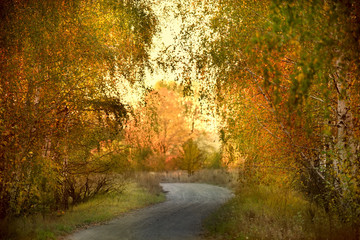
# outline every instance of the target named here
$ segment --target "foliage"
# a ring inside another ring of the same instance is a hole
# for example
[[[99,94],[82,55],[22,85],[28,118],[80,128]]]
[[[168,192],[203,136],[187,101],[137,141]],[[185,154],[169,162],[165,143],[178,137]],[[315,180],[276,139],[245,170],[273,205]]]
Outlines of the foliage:
[[[0,218],[68,208],[70,203],[79,203],[99,193],[110,191],[112,173],[126,174],[129,169],[162,171],[179,168],[188,170],[189,176],[202,167],[240,167],[240,184],[287,185],[302,191],[310,202],[315,203],[325,211],[330,220],[350,228],[354,235],[359,236],[360,193],[359,189],[360,101],[359,65],[360,53],[360,4],[354,0],[335,1],[317,0],[282,1],[274,0],[258,1],[240,0],[172,1],[175,19],[180,22],[178,35],[173,46],[168,46],[157,60],[162,67],[174,70],[182,85],[158,83],[155,89],[146,89],[142,103],[132,109],[120,99],[117,79],[133,83],[141,80],[148,62],[148,52],[156,27],[156,19],[146,1],[126,0],[25,1],[5,0],[0,4]],[[201,118],[209,113],[220,118],[219,136],[222,146],[210,153],[206,135],[198,126]]]
[[[211,152],[213,153],[208,153],[205,158],[206,158],[204,162],[205,162],[205,166],[210,169],[218,169],[222,168],[222,160],[221,162],[222,157],[221,153],[217,152]]]
[[[158,88],[148,93],[145,97],[143,106],[135,110],[126,125],[126,142],[131,145],[134,150],[135,160],[134,166],[140,170],[144,170],[148,169],[157,171],[175,169],[175,160],[179,153],[179,148],[186,140],[192,136],[196,136],[196,132],[191,130],[185,115],[186,113],[186,106],[182,101],[182,99],[176,89],[172,90],[170,86],[161,86],[159,83]]]
[[[72,190],[76,185],[77,195],[88,195],[84,189],[96,178],[95,189],[107,181],[98,174],[105,174],[111,167],[123,161],[122,157],[108,159],[109,152],[103,156],[99,154],[101,142],[121,138],[121,123],[128,112],[116,95],[115,84],[111,77],[115,70],[132,82],[140,74],[147,60],[147,52],[156,23],[155,19],[147,5],[139,1],[117,1],[105,0],[93,2],[84,0],[68,1],[15,1],[9,0],[0,2],[0,132],[0,218],[37,212],[41,209],[46,212],[50,209],[67,208]],[[98,154],[93,154],[95,149],[99,149]],[[75,202],[76,196],[72,195]]]
[[[56,213],[46,215],[45,217],[36,215],[11,220],[11,224],[6,224],[7,229],[2,229],[0,236],[3,239],[55,239],[72,232],[77,228],[87,226],[91,224],[99,223],[107,221],[123,213],[146,206],[164,201],[166,196],[162,195],[149,194],[146,189],[139,187],[134,183],[125,182],[125,185],[113,192],[98,195],[85,203],[74,206],[71,210],[65,212],[59,211]]]
[[[256,182],[272,181],[283,184],[298,183],[294,186],[302,190],[310,199],[324,208],[330,216],[338,216],[345,225],[352,225],[354,235],[358,231],[359,195],[359,145],[360,141],[358,128],[359,120],[359,67],[359,3],[355,1],[318,1],[219,1],[212,22],[213,35],[204,44],[208,50],[204,55],[209,58],[208,63],[201,71],[212,66],[216,71],[217,107],[225,125],[220,132],[224,162],[240,166],[246,170],[244,174],[252,176]],[[275,179],[266,179],[267,172],[273,172],[282,169],[288,172]]]
[[[204,159],[204,155],[200,148],[199,148],[197,143],[191,138],[184,143],[183,143],[179,158],[178,157],[178,162],[177,164],[179,165],[180,169],[187,170],[189,176],[193,175],[195,171],[200,169],[203,165]]]

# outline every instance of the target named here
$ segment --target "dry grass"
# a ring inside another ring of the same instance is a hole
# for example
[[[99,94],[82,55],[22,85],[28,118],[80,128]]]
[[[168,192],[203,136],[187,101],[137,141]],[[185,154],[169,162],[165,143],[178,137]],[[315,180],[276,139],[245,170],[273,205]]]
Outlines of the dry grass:
[[[311,204],[307,201],[298,193],[292,190],[284,188],[277,188],[269,186],[251,186],[241,188],[234,199],[231,200],[210,217],[205,224],[206,233],[205,239],[306,239],[356,239],[354,233],[347,227],[342,226],[336,219],[332,218],[321,209]]]
[[[232,188],[237,185],[236,184],[237,180],[237,176],[238,174],[236,170],[215,169],[214,169],[204,169],[197,172],[192,176],[188,177],[190,178],[190,182],[195,182],[206,183],[225,187]]]
[[[163,172],[138,173],[137,178],[141,186],[151,185],[155,185],[160,182],[171,182],[194,183],[194,182],[201,183],[206,183],[226,187],[233,188],[236,184],[237,174],[237,170],[211,169],[203,169],[194,173],[193,175],[189,176],[187,172],[182,170]],[[140,183],[145,181],[145,184]]]
[[[147,190],[149,193],[157,195],[161,194],[162,190],[161,186],[160,185],[161,179],[161,175],[157,173],[153,172],[136,172],[134,178],[136,183],[141,187]]]

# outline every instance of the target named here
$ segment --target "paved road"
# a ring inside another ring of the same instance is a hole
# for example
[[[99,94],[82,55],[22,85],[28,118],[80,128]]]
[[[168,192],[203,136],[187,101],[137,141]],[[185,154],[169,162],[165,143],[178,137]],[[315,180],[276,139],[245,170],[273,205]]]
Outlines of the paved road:
[[[211,185],[192,183],[161,183],[162,187],[167,193],[167,201],[150,207],[132,212],[109,222],[106,224],[92,227],[72,234],[66,239],[73,240],[166,240],[193,240],[197,238],[201,231],[201,223],[204,218],[232,196],[232,193],[227,189]]]

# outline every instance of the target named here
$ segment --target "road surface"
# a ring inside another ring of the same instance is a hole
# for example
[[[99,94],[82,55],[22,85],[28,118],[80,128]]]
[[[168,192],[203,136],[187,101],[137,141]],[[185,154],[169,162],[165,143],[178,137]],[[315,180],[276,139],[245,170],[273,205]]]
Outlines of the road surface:
[[[203,219],[232,196],[232,193],[227,189],[211,185],[192,183],[161,183],[162,187],[167,193],[167,201],[153,206],[132,212],[109,222],[103,225],[95,226],[74,233],[66,238],[69,240],[191,240],[197,239],[201,231],[201,224]]]

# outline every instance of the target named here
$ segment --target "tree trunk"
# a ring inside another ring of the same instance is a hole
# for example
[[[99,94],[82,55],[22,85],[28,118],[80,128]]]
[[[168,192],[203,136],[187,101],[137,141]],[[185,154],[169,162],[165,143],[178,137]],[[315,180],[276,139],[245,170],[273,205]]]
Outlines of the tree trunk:
[[[333,75],[333,78],[338,95],[336,113],[336,122],[337,132],[335,148],[337,153],[333,161],[333,167],[335,175],[335,187],[339,189],[343,193],[348,190],[348,183],[343,181],[342,176],[349,173],[353,175],[356,173],[356,169],[355,158],[356,150],[354,142],[354,132],[353,118],[352,111],[350,107],[350,85],[344,77],[338,72]]]

